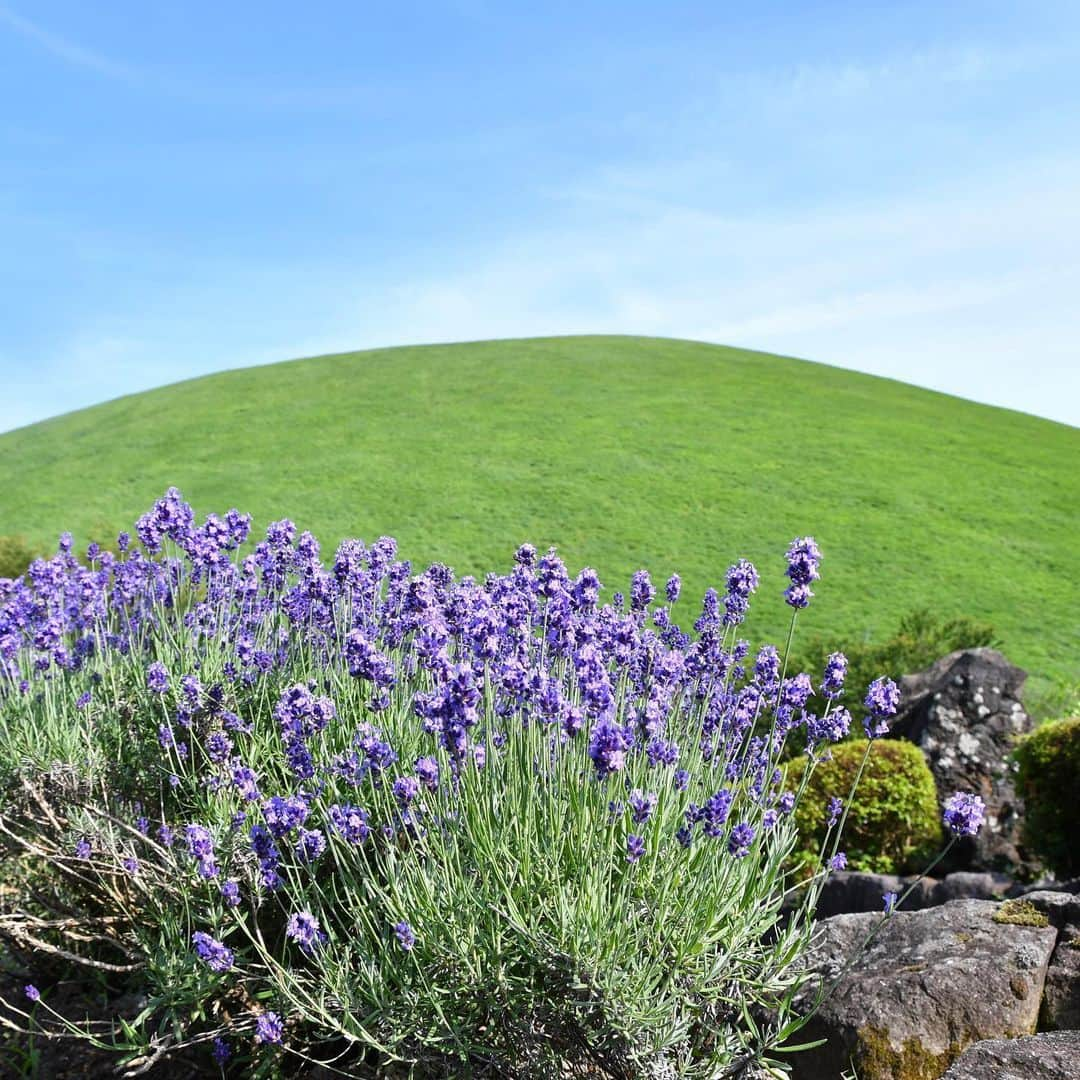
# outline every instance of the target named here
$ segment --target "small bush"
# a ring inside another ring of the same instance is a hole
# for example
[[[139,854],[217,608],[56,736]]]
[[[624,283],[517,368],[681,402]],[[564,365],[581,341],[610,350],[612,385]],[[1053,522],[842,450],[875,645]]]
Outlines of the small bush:
[[[41,554],[23,535],[0,535],[0,578],[17,578],[23,574],[31,562]]]
[[[843,840],[849,869],[877,873],[907,873],[922,867],[942,840],[936,790],[933,777],[921,751],[913,744],[899,740],[878,740],[873,746],[848,815]],[[867,744],[861,740],[840,744],[832,750],[832,759],[821,763],[811,775],[795,813],[801,847],[800,855],[815,864],[829,828],[829,799],[836,797],[847,800]],[[794,775],[802,775],[806,758],[798,758],[790,764]]]
[[[903,617],[893,635],[883,642],[857,644],[851,643],[844,649],[848,662],[847,685],[850,689],[841,701],[858,721],[866,714],[859,692],[883,672],[893,678],[922,670],[941,657],[959,649],[1001,645],[992,626],[964,616],[948,618],[920,608]],[[831,643],[819,635],[808,639],[793,651],[791,667],[795,670],[821,673],[832,648]],[[816,697],[808,707],[822,709],[825,704]]]
[[[1080,874],[1080,832],[1076,827],[1076,798],[1080,788],[1080,716],[1046,724],[1020,742],[1014,754],[1019,767],[1016,785],[1025,805],[1024,838],[1027,845],[1056,873],[1064,877]]]

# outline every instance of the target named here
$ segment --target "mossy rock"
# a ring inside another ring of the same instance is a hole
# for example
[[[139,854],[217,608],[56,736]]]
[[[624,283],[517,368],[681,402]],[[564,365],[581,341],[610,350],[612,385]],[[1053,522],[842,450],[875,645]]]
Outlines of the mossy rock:
[[[877,873],[905,873],[921,870],[939,849],[943,840],[935,782],[921,749],[903,740],[878,740],[873,743],[849,811],[840,846],[846,853],[848,869]],[[827,832],[828,802],[833,795],[847,800],[866,750],[866,740],[841,743],[832,749],[832,758],[817,765],[794,813],[800,836],[800,857],[812,862],[816,860]],[[801,777],[806,765],[806,757],[795,759],[789,767],[789,776]]]
[[[859,1030],[857,1044],[853,1059],[859,1080],[937,1080],[964,1049],[961,1044],[952,1044],[944,1053],[935,1053],[929,1050],[916,1038],[907,1038],[899,1049],[894,1048],[885,1030],[871,1026]]]
[[[1067,878],[1080,874],[1080,830],[1076,826],[1076,798],[1080,788],[1080,716],[1045,724],[1021,741],[1014,754],[1018,767],[1016,785],[1025,807],[1023,842],[1060,877]]]

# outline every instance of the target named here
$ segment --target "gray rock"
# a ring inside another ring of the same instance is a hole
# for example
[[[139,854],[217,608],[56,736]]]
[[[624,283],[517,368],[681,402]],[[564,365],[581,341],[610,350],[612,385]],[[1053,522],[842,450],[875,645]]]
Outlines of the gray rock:
[[[1058,932],[1052,927],[1040,928],[996,923],[991,919],[1001,905],[987,900],[956,900],[928,910],[896,913],[846,971],[842,970],[882,920],[878,914],[841,915],[823,921],[808,962],[816,980],[801,992],[798,1003],[808,1007],[814,988],[840,977],[835,989],[799,1036],[799,1042],[825,1037],[825,1045],[792,1056],[795,1080],[834,1080],[853,1067],[861,1080],[935,1080],[968,1045],[979,1040],[1030,1034],[1036,1030],[1045,977]]]
[[[979,1042],[968,1048],[943,1076],[940,1080],[1080,1080],[1080,1030],[1042,1034],[1012,1039],[1001,1039]]]
[[[1039,1023],[1040,1030],[1063,1030],[1080,1029],[1080,925],[1068,924],[1059,934],[1056,946],[1048,968],[1044,988]]]
[[[1014,887],[1014,880],[1008,874],[991,872],[961,872],[948,874],[933,886],[931,897],[932,904],[936,905],[959,899],[979,899],[1000,900],[1007,896]]]
[[[830,874],[823,884],[816,909],[816,918],[823,919],[840,914],[867,912],[881,912],[883,908],[883,895],[887,892],[893,892],[900,896],[916,878],[874,873],[841,871]],[[934,883],[925,879],[918,883],[903,905],[904,910],[916,910],[931,906]]]
[[[1000,900],[1017,888],[1014,880],[1004,874],[985,872],[956,872],[936,881],[932,879],[851,871],[831,873],[822,886],[816,911],[817,918],[822,919],[841,914],[882,911],[882,896],[889,891],[901,896],[913,882],[913,891],[903,902],[903,911],[914,911],[940,905],[956,899],[977,899]]]
[[[952,849],[945,870],[993,870],[1034,869],[1019,843],[1022,806],[1014,787],[1012,769],[1006,758],[1018,737],[1030,731],[1033,725],[1019,697],[1027,675],[992,648],[977,648],[950,653],[924,671],[901,678],[901,707],[889,730],[892,736],[915,742],[925,753],[942,800],[957,790],[978,793],[987,805],[987,821],[977,837],[961,839]]]

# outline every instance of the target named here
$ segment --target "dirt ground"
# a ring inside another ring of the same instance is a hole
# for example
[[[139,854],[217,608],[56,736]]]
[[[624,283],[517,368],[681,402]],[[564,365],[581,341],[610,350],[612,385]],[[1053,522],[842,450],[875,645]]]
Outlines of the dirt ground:
[[[85,1042],[68,1038],[50,1039],[40,1035],[25,1035],[0,1026],[0,1079],[27,1078],[31,1080],[118,1080],[117,1055],[97,1050]],[[122,999],[112,1011],[104,1007],[83,983],[59,983],[48,990],[48,998],[53,1007],[66,1016],[101,1020],[126,1011]],[[218,1074],[206,1056],[202,1055],[201,1063],[190,1060],[168,1060],[160,1063],[141,1075],[148,1080],[192,1080]],[[26,1026],[25,1020],[12,1012],[12,1007],[29,1013],[31,1004],[25,997],[24,982],[5,975],[0,977],[0,1016]]]

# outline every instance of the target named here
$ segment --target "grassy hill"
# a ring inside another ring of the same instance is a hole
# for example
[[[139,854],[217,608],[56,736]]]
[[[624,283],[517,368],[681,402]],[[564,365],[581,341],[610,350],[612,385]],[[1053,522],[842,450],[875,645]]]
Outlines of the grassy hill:
[[[327,551],[345,536],[395,535],[414,563],[444,560],[463,573],[505,567],[519,541],[558,545],[571,570],[594,564],[610,588],[623,588],[634,568],[649,567],[658,585],[676,568],[684,577],[683,622],[703,591],[740,554],[756,561],[764,576],[752,629],[777,635],[788,614],[779,597],[785,544],[794,535],[814,534],[825,554],[823,582],[801,625],[848,639],[888,633],[902,614],[918,606],[991,620],[1004,640],[1006,653],[1041,678],[1080,679],[1080,611],[1075,548],[1080,530],[1080,429],[806,361],[685,341],[613,337],[578,337],[383,349],[227,372],[141,393],[0,435],[0,534],[21,532],[44,544],[69,527],[79,539],[102,538],[129,523],[172,483],[202,512],[239,506],[261,523],[285,515],[317,533]]]

